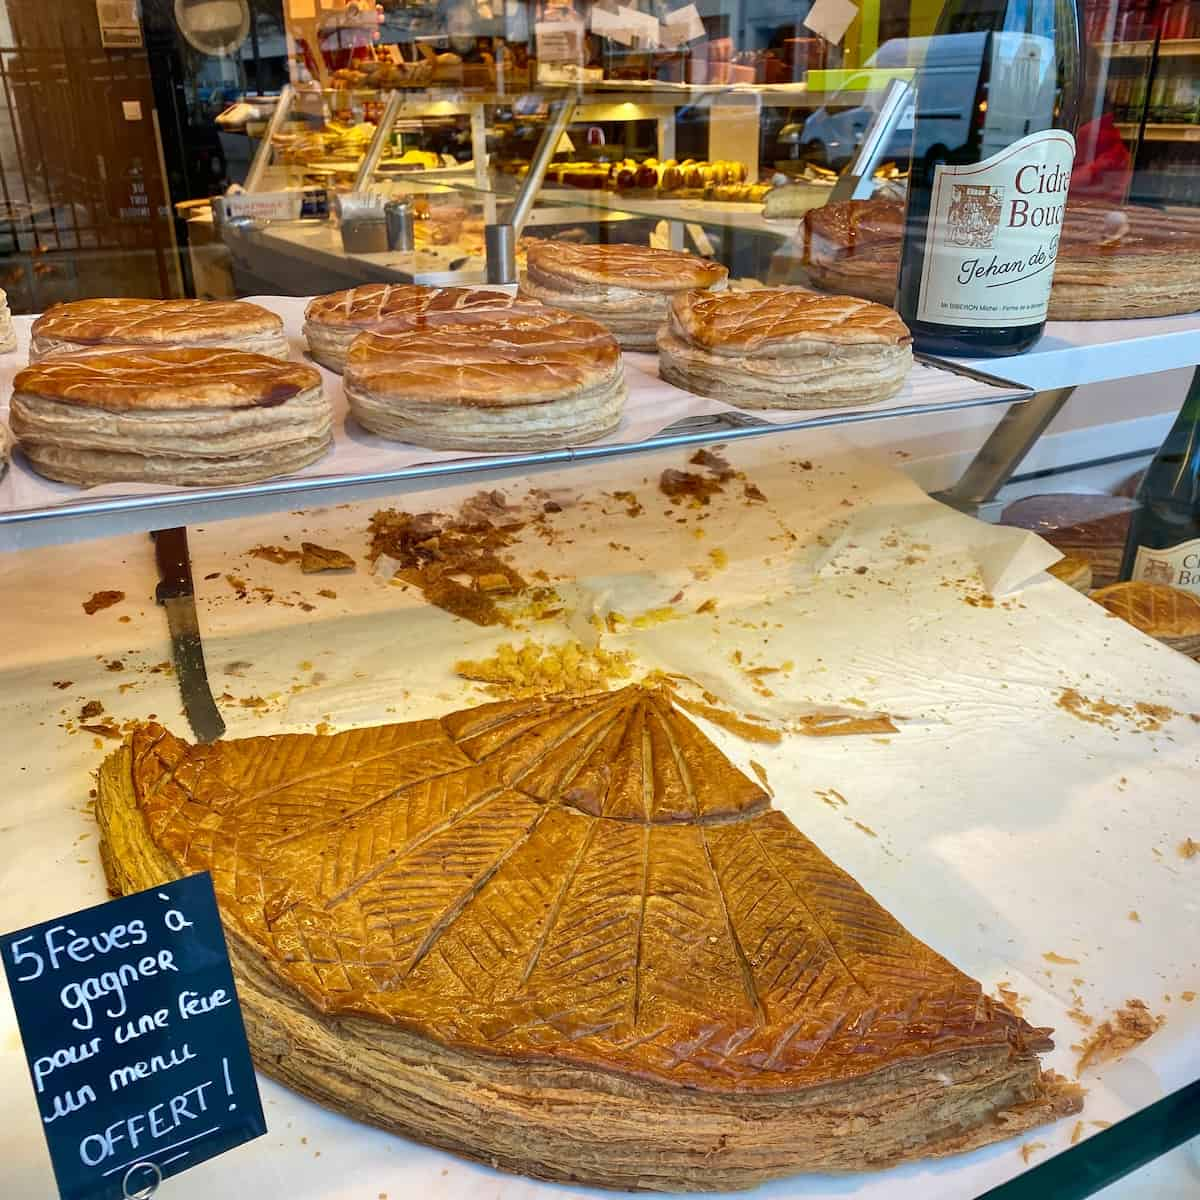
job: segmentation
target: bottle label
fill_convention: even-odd
[[[1154,583],[1163,583],[1200,595],[1200,539],[1195,539],[1164,549],[1152,549],[1145,546],[1138,547],[1131,575],[1131,579]]]
[[[940,165],[935,168],[917,315],[919,321],[957,326],[996,327],[1033,325],[1045,321],[1075,152],[1074,137],[1063,130],[1049,129],[1026,136],[986,160],[963,166]]]

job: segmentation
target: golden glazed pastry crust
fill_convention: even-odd
[[[695,289],[719,291],[727,287],[727,268],[689,254],[633,245],[588,245],[532,240],[528,254],[527,270],[521,281],[521,296],[594,318],[610,330],[625,350],[654,350],[656,330],[666,318],[670,298],[681,291]]]
[[[1141,581],[1129,581],[1113,584],[1092,592],[1090,597],[1115,616],[1119,617],[1149,636],[1161,641],[1193,657],[1200,655],[1200,598],[1191,592],[1168,585]]]
[[[1064,555],[1062,559],[1046,568],[1049,573],[1076,590],[1086,594],[1091,591],[1093,583],[1093,571],[1091,563],[1085,558]]]
[[[724,266],[688,253],[627,244],[596,245],[531,239],[527,251],[527,270],[531,281],[566,293],[590,291],[597,287],[618,287],[638,291],[672,294],[682,290],[711,288],[724,283],[729,275]]]
[[[344,384],[352,413],[365,428],[385,436],[433,447],[481,449],[548,448],[594,439],[616,429],[623,408],[625,387],[619,348],[610,333],[594,321],[537,304],[516,303],[505,309],[430,311],[415,319],[391,321],[385,329],[358,335],[347,358]]]
[[[1138,206],[1121,207],[1077,201],[1068,208],[1056,261],[1048,315],[1051,320],[1090,320],[1169,315],[1195,311],[1200,305],[1200,218],[1174,214],[1167,220],[1160,211]],[[888,304],[894,301],[904,220],[903,205],[895,201],[876,199],[827,205],[804,216],[804,261],[813,284],[825,290],[849,294]]]
[[[24,369],[15,377],[10,422],[28,461],[46,477],[87,486],[107,482],[165,482],[188,486],[247,482],[299,469],[321,456],[332,440],[332,419],[317,369],[264,356],[219,349],[130,349],[51,358]]]
[[[1049,1038],[983,995],[980,986],[913,937],[776,811],[763,789],[742,775],[663,693],[630,687],[610,695],[501,702],[426,720],[326,736],[294,735],[190,746],[154,725],[141,728],[102,767],[97,805],[105,867],[113,888],[128,893],[199,869],[212,871],[251,1043],[260,1068],[341,1111],[509,1170],[603,1186],[665,1190],[730,1190],[801,1170],[855,1170],[984,1144],[1070,1111],[1078,1103],[1055,1095],[1037,1066]]]
[[[107,350],[53,358],[25,368],[14,377],[13,392],[78,406],[116,411],[150,412],[158,410],[270,408],[322,384],[320,374],[311,366],[228,349],[146,349]]]
[[[355,337],[363,331],[380,328],[393,319],[419,317],[422,313],[482,308],[504,308],[513,305],[514,297],[506,292],[492,289],[463,287],[441,288],[416,285],[369,284],[314,298],[306,307],[304,332],[314,360],[339,373],[344,370],[346,354]]]
[[[802,289],[780,288],[718,294],[691,292],[673,298],[668,321],[657,334],[661,377],[687,390],[719,399],[742,408],[827,408],[873,403],[892,397],[902,388],[912,365],[911,340],[907,328],[892,309],[850,297],[830,297]]]
[[[766,288],[747,291],[734,291],[718,295],[689,292],[673,298],[671,305],[672,326],[692,344],[714,353],[733,354],[770,352],[782,356],[811,353],[814,346],[910,346],[910,332],[893,309],[849,296],[828,296],[800,288]]]
[[[126,298],[101,298],[57,304],[36,319],[31,330],[30,362],[52,354],[71,352],[93,346],[227,347],[284,359],[289,355],[281,317],[260,306],[242,301],[164,300]]]

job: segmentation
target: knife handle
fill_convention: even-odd
[[[161,604],[167,600],[192,595],[194,590],[190,566],[190,559],[186,531],[183,527],[152,531],[160,582],[156,589],[156,601]]]

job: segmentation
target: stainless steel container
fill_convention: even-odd
[[[387,203],[384,208],[386,220],[387,246],[389,250],[405,252],[414,250],[414,241],[413,210],[410,201],[406,199],[396,199]]]
[[[361,254],[386,252],[388,248],[388,237],[387,224],[381,212],[349,217],[343,216],[340,227],[343,247],[347,253]]]

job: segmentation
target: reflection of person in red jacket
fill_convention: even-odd
[[[1106,65],[1094,47],[1088,47],[1084,60],[1084,87],[1080,100],[1079,115],[1080,123],[1076,135],[1076,155],[1070,191],[1072,197],[1104,200],[1118,204],[1125,202],[1132,168],[1130,154],[1115,123],[1112,112],[1105,110]]]
[[[1069,194],[1074,197],[1107,200],[1119,204],[1125,200],[1132,166],[1130,154],[1115,123],[1111,112],[1103,112],[1100,116],[1079,128],[1076,136],[1077,150]]]

